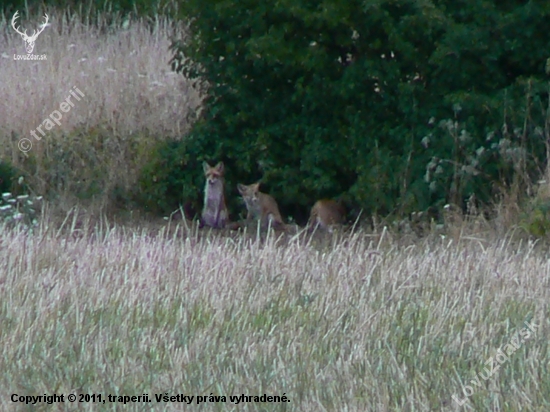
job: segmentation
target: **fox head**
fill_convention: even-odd
[[[238,184],[237,186],[238,190],[242,197],[247,207],[247,209],[253,213],[259,213],[259,210],[261,210],[259,191],[260,182],[259,182],[249,185]]]
[[[242,196],[245,201],[256,202],[258,201],[259,185],[261,184],[258,182],[250,185],[244,185],[239,183],[237,186],[239,192]]]
[[[216,166],[212,167],[206,162],[203,162],[203,168],[206,179],[208,184],[212,185],[216,183],[223,178],[224,174],[224,164],[220,161]]]

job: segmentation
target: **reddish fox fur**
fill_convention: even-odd
[[[285,224],[281,216],[277,203],[273,197],[259,191],[260,182],[249,185],[238,184],[237,189],[242,196],[247,208],[247,220],[260,220],[262,228],[266,228],[271,224],[272,227],[278,229],[285,229]]]
[[[204,205],[201,217],[200,227],[207,226],[220,229],[225,227],[228,222],[228,214],[225,201],[224,186],[224,166],[223,162],[219,162],[216,166],[212,167],[207,163],[203,161],[203,168],[206,179],[204,201]]]
[[[311,210],[310,217],[308,224],[310,231],[319,227],[330,232],[332,232],[334,225],[343,224],[345,220],[345,207],[340,203],[330,199],[323,199],[318,201],[317,201]]]

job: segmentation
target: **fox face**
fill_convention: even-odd
[[[239,192],[242,196],[247,208],[248,213],[247,220],[261,218],[261,207],[259,197],[259,183],[248,185],[244,185],[239,183],[237,186]]]
[[[247,220],[260,220],[262,228],[270,225],[276,228],[281,228],[285,226],[281,216],[275,199],[269,195],[261,192],[259,190],[260,183],[259,182],[249,185],[238,184],[237,187],[239,192],[242,196],[247,208]]]
[[[205,225],[215,228],[224,228],[227,222],[228,214],[225,202],[224,187],[224,166],[223,162],[219,162],[216,166],[212,167],[207,163],[203,161],[203,169],[206,180],[205,189],[204,206],[201,217],[201,227]]]
[[[339,225],[344,223],[345,219],[345,208],[341,203],[328,199],[324,199],[316,202],[311,211],[308,225],[310,229],[315,229],[318,227],[332,232],[334,225]]]
[[[208,184],[213,185],[219,180],[224,178],[224,166],[223,162],[219,162],[216,166],[212,167],[206,162],[203,162],[203,170]]]

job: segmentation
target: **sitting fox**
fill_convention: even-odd
[[[228,220],[228,214],[225,201],[224,188],[224,166],[223,162],[219,162],[215,167],[211,167],[208,163],[203,162],[203,168],[206,179],[205,189],[204,204],[200,223],[199,227],[209,226],[213,228],[224,228]]]
[[[345,220],[345,207],[339,202],[328,199],[324,199],[316,202],[311,211],[308,226],[310,231],[319,228],[332,232],[335,225],[343,224]]]
[[[247,221],[254,220],[260,220],[260,224],[262,228],[266,228],[270,225],[276,229],[285,229],[286,226],[281,216],[277,203],[273,197],[259,191],[260,182],[249,185],[238,184],[237,187],[239,192],[242,196],[247,208]]]

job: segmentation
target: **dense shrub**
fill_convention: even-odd
[[[189,136],[185,151],[190,158],[216,158],[232,165],[235,178],[250,182],[260,177],[288,213],[290,205],[309,206],[315,197],[343,195],[368,211],[386,214],[408,212],[450,202],[460,204],[473,193],[486,202],[495,194],[495,187],[507,187],[519,172],[525,181],[538,173],[545,156],[544,139],[549,136],[545,124],[548,95],[544,67],[550,48],[550,2],[445,1],[357,1],[327,0],[322,2],[258,0],[189,0],[182,5],[182,18],[190,18],[191,40],[173,43],[173,68],[200,81],[208,95],[203,116]]]
[[[15,176],[15,172],[13,168],[10,164],[5,161],[0,161],[0,193],[7,192],[11,190],[13,182]]]
[[[0,223],[6,223],[10,225],[23,224],[28,227],[37,226],[39,214],[42,206],[42,197],[38,197],[33,195],[29,195],[29,188],[23,176],[12,165],[5,161],[0,161]]]
[[[153,213],[169,213],[179,206],[186,206],[196,212],[199,206],[200,193],[198,189],[202,182],[198,181],[200,164],[186,153],[184,144],[180,141],[168,140],[157,144],[154,148],[149,162],[143,167],[139,183],[139,191],[138,200],[140,204]],[[190,204],[186,204],[182,199],[189,199]]]

